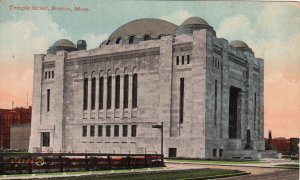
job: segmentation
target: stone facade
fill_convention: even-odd
[[[31,126],[30,123],[25,123],[23,124],[12,124],[10,134],[10,149],[17,149],[25,151],[28,151],[29,145],[30,130]]]
[[[90,50],[70,51],[58,51],[54,54],[41,54],[35,55],[34,66],[33,105],[33,114],[30,143],[30,152],[90,152],[113,153],[160,153],[160,133],[158,129],[153,129],[152,125],[164,123],[164,156],[170,156],[196,158],[260,158],[259,151],[264,150],[263,88],[263,71],[264,67],[262,59],[256,58],[250,48],[241,42],[231,44],[223,38],[217,38],[211,26],[194,26],[191,32],[181,27],[180,34],[170,34],[132,43],[127,39],[119,44],[112,39],[106,41],[98,48]],[[248,128],[251,132],[251,141],[253,149],[245,150]],[[134,76],[137,76],[137,107],[134,107],[135,94]],[[110,96],[108,82],[111,77],[111,108],[107,108]],[[103,78],[103,91],[99,84]],[[128,79],[128,88],[125,84],[126,75]],[[187,23],[194,22],[190,20],[185,23],[185,28]],[[173,29],[168,29],[169,34]]]

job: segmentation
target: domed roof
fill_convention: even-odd
[[[58,40],[51,46],[56,47],[60,46],[63,47],[71,47],[76,48],[75,44],[69,40],[67,39],[61,39],[59,40]]]
[[[192,25],[196,24],[209,25],[205,20],[199,17],[191,17],[187,19],[181,24],[181,26],[186,25]]]
[[[249,46],[244,42],[239,40],[235,40],[233,41],[232,41],[228,44],[231,46],[237,48],[249,48]]]
[[[191,17],[187,19],[176,29],[175,35],[189,34],[193,34],[193,31],[197,30],[206,29],[213,33],[215,36],[215,31],[213,29],[203,18],[197,17]]]
[[[156,38],[160,35],[168,35],[173,34],[173,36],[176,30],[177,26],[177,25],[174,24],[167,21],[158,19],[150,18],[143,18],[145,19],[140,19],[129,22],[121,26],[117,29],[109,36],[108,40],[112,41],[116,41],[118,38],[127,39],[129,35],[133,35],[137,38],[141,38],[145,36],[143,35],[148,35],[152,38]]]
[[[70,41],[66,39],[62,39],[58,40],[47,50],[47,54],[54,54],[58,51],[60,51],[64,50],[69,52],[78,50],[74,43],[73,43]]]

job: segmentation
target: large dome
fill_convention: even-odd
[[[188,25],[200,24],[205,25],[210,25],[206,22],[207,21],[199,17],[191,17],[187,19],[181,24],[181,26]]]
[[[47,50],[47,54],[54,54],[58,51],[64,50],[69,52],[72,51],[76,51],[77,49],[74,43],[66,39],[61,39],[57,41]]]
[[[108,39],[105,43],[108,44],[117,44],[122,42],[124,44],[128,44],[130,36],[134,36],[134,42],[138,42],[144,40],[154,39],[158,39],[163,35],[174,35],[177,27],[178,26],[174,24],[167,21],[158,19],[150,18],[146,18],[144,19],[140,19],[129,22],[121,26],[110,35]]]

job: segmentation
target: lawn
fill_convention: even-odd
[[[191,159],[169,159],[165,162],[180,162],[185,163],[183,162],[193,163],[197,163],[202,164],[200,163],[211,164],[221,164],[219,165],[224,164],[251,164],[264,163],[261,161],[248,160],[242,161],[235,161],[231,160],[233,161],[227,160],[229,161],[223,160],[225,161],[213,160],[207,160]]]
[[[115,174],[103,175],[90,175],[78,177],[71,177],[67,178],[65,177],[62,179],[79,180],[92,180],[96,179],[107,180],[113,180],[117,179],[128,180],[162,180],[179,179],[183,180],[184,179],[188,180],[197,179],[203,179],[221,177],[226,177],[231,176],[242,175],[246,172],[235,170],[211,169],[196,169],[194,170],[186,170],[170,171],[166,172],[162,171],[151,172],[135,173],[134,174],[130,173]],[[57,178],[55,179],[59,179],[61,178]]]

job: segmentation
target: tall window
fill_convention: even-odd
[[[84,94],[83,101],[84,105],[83,103],[83,109],[86,110],[87,110],[88,102],[88,78],[85,78],[84,81]]]
[[[134,36],[130,36],[129,39],[129,44],[133,44],[134,40]]]
[[[114,125],[114,137],[119,137],[119,125]]]
[[[111,99],[112,91],[111,93],[112,87],[112,77],[110,76],[108,76],[107,81],[107,109],[111,109]]]
[[[133,75],[132,90],[132,108],[137,108],[137,96],[138,80],[138,75],[136,74]]]
[[[91,126],[90,127],[90,137],[94,137],[95,135],[95,126],[93,125]]]
[[[177,56],[176,59],[176,65],[179,65],[179,60],[180,62],[179,57],[180,56]]]
[[[128,90],[129,80],[129,76],[127,73],[124,77],[124,102],[123,100],[124,105],[123,103],[124,108],[128,108]]]
[[[136,133],[137,127],[136,125],[132,125],[131,128],[131,137],[136,137]]]
[[[82,126],[82,136],[85,137],[87,136],[87,126]]]
[[[214,108],[214,123],[216,127],[217,121],[217,80],[215,80],[215,93],[214,91],[215,95]]]
[[[182,124],[183,124],[183,120],[184,108],[184,78],[180,78],[180,100],[179,115],[179,123]]]
[[[43,78],[47,79],[47,72],[45,72],[45,77]]]
[[[256,102],[257,104],[256,99],[256,93],[254,93],[254,130],[256,130],[256,115],[257,113],[256,112],[257,106]]]
[[[41,134],[42,138],[42,146],[45,147],[49,147],[50,145],[50,132],[42,132],[42,136]]]
[[[103,131],[103,126],[102,125],[98,125],[98,137],[102,137]]]
[[[115,107],[117,110],[120,106],[120,75],[118,75],[116,76],[116,80],[115,95]]]
[[[110,137],[111,133],[111,126],[110,125],[106,125],[106,137]]]
[[[184,63],[184,56],[182,56],[182,66]]]
[[[52,78],[54,78],[54,71],[52,71]]]
[[[95,109],[96,97],[96,78],[92,78],[92,87],[91,91],[92,89],[91,96],[91,109],[94,110]]]
[[[123,137],[127,137],[128,131],[128,126],[127,125],[123,125],[123,131],[122,135]]]
[[[47,89],[47,112],[51,111],[50,110],[50,89]]]
[[[99,109],[103,109],[103,104],[104,90],[104,78],[102,77],[100,77],[99,82]]]
[[[190,55],[187,55],[187,64],[190,64]]]

